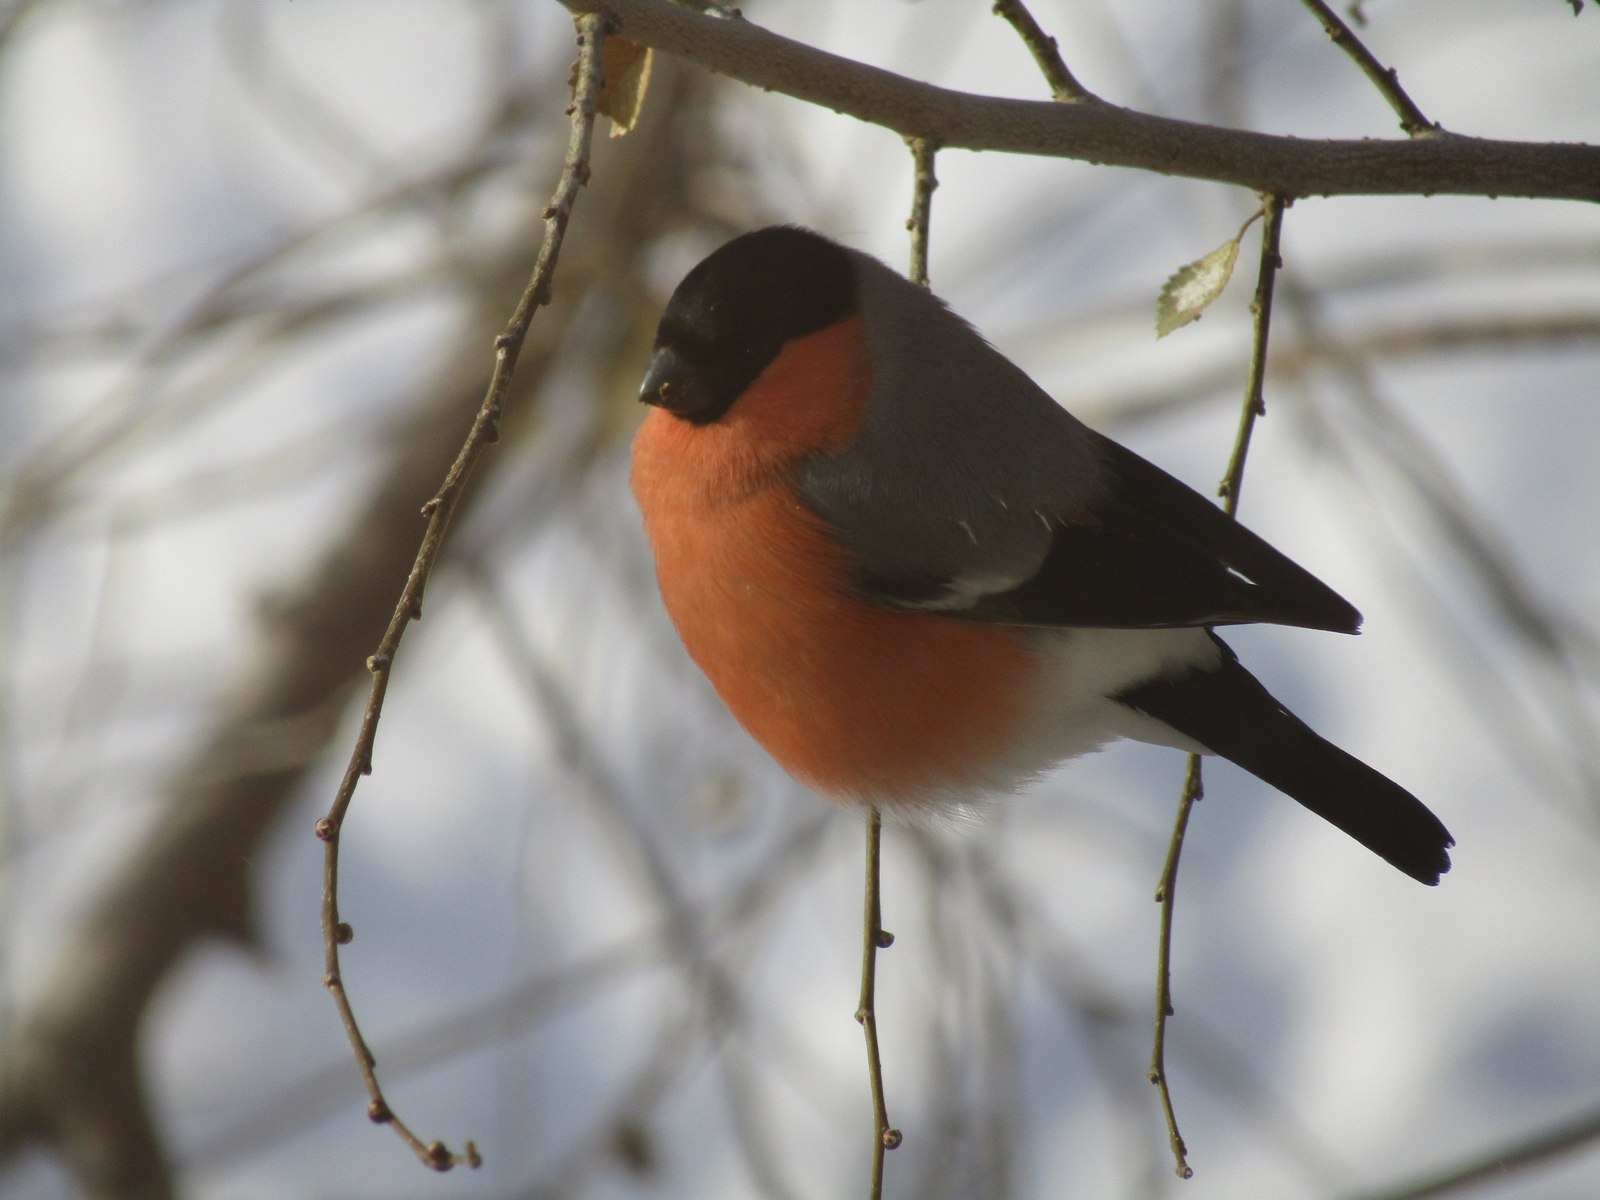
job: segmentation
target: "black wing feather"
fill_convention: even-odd
[[[865,598],[893,608],[934,609],[955,617],[1005,623],[1063,627],[1156,628],[1268,623],[1355,634],[1361,625],[1361,614],[1336,592],[1195,491],[1152,464],[1101,435],[1079,426],[1093,440],[1103,475],[1098,493],[1086,509],[1049,518],[1048,544],[1027,578],[1011,586],[975,595],[969,581],[942,572],[909,570],[903,558],[892,566],[862,557],[856,583]],[[1040,522],[1042,514],[1019,505],[1005,515],[1014,522]]]
[[[1110,489],[1083,518],[1057,524],[1048,554],[1033,577],[1012,590],[983,599],[966,614],[976,618],[1060,626],[1169,627],[1260,622],[1354,633],[1362,622],[1358,611],[1329,587],[1183,483],[1117,444],[1095,433],[1110,474]]]
[[[1315,733],[1271,696],[1219,639],[1215,639],[1225,655],[1219,668],[1157,679],[1117,695],[1116,700],[1165,723],[1289,795],[1410,876],[1426,884],[1436,884],[1450,866],[1449,848],[1455,844],[1445,825],[1410,792]]]

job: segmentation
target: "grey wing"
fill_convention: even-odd
[[[803,463],[796,483],[804,499],[855,554],[865,592],[894,606],[961,611],[1031,580],[1050,554],[1055,528],[1064,516],[1087,509],[1109,484],[1095,437],[941,302],[876,261],[860,255],[860,306],[873,350],[874,378],[864,426],[849,450]]]
[[[861,307],[874,353],[875,376],[863,429],[847,451],[802,463],[795,481],[804,500],[852,553],[860,594],[886,607],[937,611],[972,619],[1048,626],[1165,627],[1264,621],[1354,633],[1361,616],[1338,594],[1184,484],[1078,422],[1020,370],[932,296],[863,255]]]

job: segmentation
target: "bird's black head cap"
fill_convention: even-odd
[[[718,420],[767,367],[787,342],[831,325],[854,311],[857,285],[849,251],[818,234],[795,226],[773,226],[740,236],[715,251],[687,274],[669,300],[658,327],[652,360],[641,387],[640,400],[668,410],[697,425]]]

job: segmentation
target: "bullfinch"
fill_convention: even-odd
[[[1292,797],[1413,878],[1433,885],[1449,867],[1450,833],[1414,795],[1316,734],[1269,694],[1211,628],[1254,621],[1354,634],[1361,615],[1334,591],[1175,478],[1078,421],[938,299],[877,260],[798,227],[765,228],[733,239],[690,270],[664,308],[639,398],[651,407],[632,444],[631,483],[653,552],[660,596],[685,646],[738,721],[795,779],[836,800],[905,811],[957,808],[1022,787],[1056,764],[1122,737],[1224,757]]]

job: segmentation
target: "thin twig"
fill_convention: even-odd
[[[403,1030],[386,1035],[383,1054],[389,1080],[415,1075],[474,1052],[489,1049],[575,1008],[600,1003],[675,960],[673,916],[666,916],[511,984],[493,997],[431,1016]],[[257,1106],[187,1149],[181,1164],[185,1170],[209,1171],[259,1151],[317,1123],[348,1101],[348,1065],[343,1058],[316,1066],[270,1095],[259,1097]],[[769,849],[724,891],[706,901],[699,919],[708,942],[739,937],[756,940],[799,878],[813,871],[830,822],[821,810]]]
[[[894,937],[881,927],[881,814],[875,806],[867,806],[866,859],[861,985],[856,1020],[862,1025],[866,1041],[870,1085],[874,1115],[874,1134],[870,1192],[871,1200],[881,1200],[886,1152],[901,1144],[902,1133],[890,1125],[885,1099],[875,1006],[876,958],[878,950],[892,945]],[[906,225],[911,237],[909,279],[920,286],[928,287],[928,246],[932,195],[938,184],[933,165],[939,146],[930,139],[908,138],[915,169],[912,211]]]
[[[1158,975],[1152,1058],[1148,1078],[1158,1089],[1169,1134],[1176,1172],[1180,1178],[1192,1178],[1193,1171],[1186,1159],[1186,1147],[1178,1127],[1165,1066],[1166,1023],[1174,1013],[1171,995],[1171,945],[1179,862],[1186,829],[1194,804],[1204,797],[1200,755],[1192,754],[1188,760],[1188,768],[1160,881],[1155,897],[1160,906],[1160,932],[1158,942]]]
[[[893,935],[883,929],[881,921],[880,865],[881,861],[881,814],[874,805],[867,808],[866,845],[866,876],[860,997],[856,1017],[865,1033],[874,1117],[874,1132],[870,1200],[882,1200],[885,1153],[901,1145],[902,1133],[890,1124],[886,1107],[875,1011],[876,955],[893,944]]]
[[[553,273],[578,191],[587,182],[589,151],[601,74],[600,48],[607,28],[604,16],[593,14],[577,18],[579,58],[571,115],[572,128],[562,172],[551,203],[544,211],[545,237],[530,280],[504,332],[494,341],[495,363],[486,394],[466,440],[438,492],[422,508],[428,524],[411,570],[378,648],[368,660],[372,683],[353,753],[330,810],[316,825],[316,835],[326,843],[322,908],[325,966],[324,985],[333,996],[368,1092],[368,1114],[376,1122],[389,1124],[424,1164],[442,1171],[462,1163],[476,1167],[481,1161],[470,1140],[459,1155],[439,1141],[425,1143],[392,1111],[377,1081],[374,1056],[359,1027],[342,979],[338,948],[352,939],[352,929],[338,918],[339,835],[360,778],[371,773],[373,745],[395,653],[410,621],[420,618],[422,596],[470,472],[486,446],[496,440],[504,398],[534,311],[548,302]]]
[[[1177,1172],[1182,1179],[1191,1177],[1184,1143],[1178,1128],[1165,1068],[1166,1023],[1173,1014],[1170,973],[1171,943],[1178,869],[1183,841],[1192,807],[1204,795],[1200,755],[1191,755],[1156,899],[1161,906],[1155,1027],[1149,1080],[1158,1087],[1171,1141]],[[1236,517],[1249,447],[1257,418],[1265,413],[1264,384],[1275,278],[1281,263],[1280,248],[1284,198],[1269,195],[1259,215],[1265,215],[1256,292],[1252,302],[1253,330],[1250,368],[1239,426],[1225,476],[1219,488],[1224,510],[1231,517]]]
[[[1442,132],[1441,126],[1429,121],[1401,86],[1396,69],[1383,67],[1345,22],[1322,0],[1302,0],[1319,19],[1328,37],[1352,58],[1378,89],[1399,117],[1402,129],[1411,137]]]
[[[1039,66],[1051,90],[1053,100],[1060,102],[1091,102],[1098,99],[1078,82],[1069,70],[1059,52],[1057,41],[1043,31],[1021,0],[996,0],[991,11],[1009,22],[1017,31]]]
[[[928,138],[909,138],[907,142],[912,154],[914,166],[914,193],[911,214],[905,225],[911,236],[909,280],[924,288],[929,287],[928,250],[930,233],[932,194],[939,184],[935,172],[935,160],[938,149],[937,143]]]
[[[1237,515],[1247,455],[1256,419],[1265,413],[1264,384],[1267,362],[1268,339],[1276,273],[1281,264],[1280,245],[1284,200],[1276,195],[1265,200],[1264,209],[1266,220],[1262,233],[1262,243],[1256,293],[1251,305],[1254,327],[1249,374],[1238,430],[1229,463],[1218,493],[1229,516]]]

